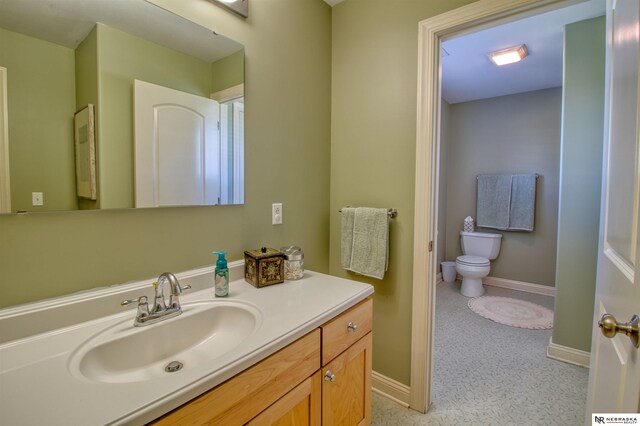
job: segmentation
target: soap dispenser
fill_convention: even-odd
[[[227,261],[225,257],[227,253],[223,251],[214,251],[213,254],[217,254],[218,258],[216,263],[215,274],[215,297],[224,297],[228,296],[229,292],[229,273],[227,265]]]

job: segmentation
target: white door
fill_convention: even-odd
[[[220,153],[218,127],[219,103],[213,100],[172,89],[136,80],[134,87],[135,194],[137,207],[177,206],[194,205],[212,205],[219,204],[220,188]]]
[[[603,196],[595,305],[595,316],[591,355],[591,364],[587,410],[587,424],[592,424],[594,413],[638,413],[640,396],[640,353],[631,338],[620,332],[612,338],[605,337],[596,323],[606,313],[613,315],[621,323],[628,322],[634,314],[640,314],[640,287],[639,204],[640,194],[638,170],[639,149],[638,136],[638,66],[640,39],[640,3],[636,0],[608,0],[607,5],[607,68],[608,100],[606,104],[608,115],[606,123],[607,135],[603,181]]]

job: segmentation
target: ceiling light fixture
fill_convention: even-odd
[[[489,53],[489,57],[496,65],[500,66],[509,64],[517,62],[525,58],[528,54],[525,44],[520,45],[516,46],[506,49]]]

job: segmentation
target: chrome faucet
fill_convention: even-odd
[[[159,277],[157,281],[153,283],[155,294],[152,307],[149,309],[147,298],[145,295],[138,298],[129,300],[125,300],[121,303],[122,307],[137,301],[137,313],[134,322],[134,326],[143,326],[147,325],[180,315],[182,312],[179,299],[180,294],[185,290],[192,287],[189,285],[181,286],[175,275],[169,272],[164,272]],[[164,285],[168,280],[171,292],[168,304],[166,302],[164,295]]]

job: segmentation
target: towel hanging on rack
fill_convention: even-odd
[[[389,211],[385,209],[361,207],[357,208],[346,207],[341,210],[342,214],[341,241],[341,261],[343,268],[362,275],[382,279],[388,266],[388,247]]]
[[[535,202],[537,174],[499,174],[477,175],[476,219],[478,227],[491,228],[509,231],[533,231],[535,215]]]
[[[537,174],[520,174],[518,175],[513,175],[511,191],[511,202],[509,216],[509,226],[507,230],[521,230],[530,232],[534,230],[536,184]]]
[[[507,175],[492,174],[490,175],[477,175],[476,220],[477,226],[505,230],[509,227],[509,212],[511,200],[511,193],[512,175]]]

